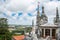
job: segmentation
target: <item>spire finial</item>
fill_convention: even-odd
[[[34,20],[32,20],[32,27],[34,27]]]
[[[38,0],[38,5],[40,5],[40,2]]]
[[[44,13],[44,6],[42,6],[42,13]]]
[[[58,15],[58,7],[56,7],[56,12]]]
[[[58,8],[57,6],[56,8],[56,18],[58,18],[59,19]]]
[[[39,9],[40,1],[39,3],[38,1],[38,11]]]
[[[39,8],[40,2],[38,2],[38,6],[37,10],[38,8],[37,12],[38,14],[36,15],[40,15]]]

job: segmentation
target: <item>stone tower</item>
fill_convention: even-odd
[[[38,5],[37,16],[37,22],[36,20],[37,27],[35,33],[36,34],[38,39],[40,38],[40,33],[41,35],[40,28],[41,22],[40,21],[41,19],[39,7],[39,3],[38,1]]]
[[[39,5],[39,1],[38,3],[38,7],[37,5],[38,9],[37,12],[37,16],[36,20],[37,18],[36,25],[39,26],[40,25],[39,21],[40,23],[40,16]]]
[[[37,14],[37,22],[36,23],[38,27],[43,24],[47,23],[48,22],[48,18],[45,13],[44,10],[44,6],[42,6],[42,13],[40,17],[39,5],[39,1],[38,3],[38,7]]]
[[[44,24],[48,22],[48,18],[45,13],[44,10],[44,6],[42,6],[42,13],[40,18],[41,18],[40,22],[41,20],[41,24]]]

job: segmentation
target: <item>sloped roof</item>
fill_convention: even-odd
[[[23,40],[25,36],[23,35],[19,36],[13,36],[13,39],[18,40]]]

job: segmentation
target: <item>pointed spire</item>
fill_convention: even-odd
[[[40,19],[40,15],[39,8],[40,2],[38,2],[37,8],[38,6],[37,14],[37,18],[36,25],[39,26]]]
[[[44,6],[42,6],[42,13],[44,13]]]
[[[34,27],[34,20],[32,20],[32,27]]]
[[[57,23],[59,19],[58,8],[56,8],[56,21]]]
[[[38,17],[40,14],[39,10],[39,6],[40,2],[38,2],[38,8],[37,13]]]
[[[58,9],[57,7],[56,10],[56,17],[59,18]]]

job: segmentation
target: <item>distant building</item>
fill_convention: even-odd
[[[8,30],[11,32],[15,30],[16,30],[16,29],[15,25],[8,25]]]

